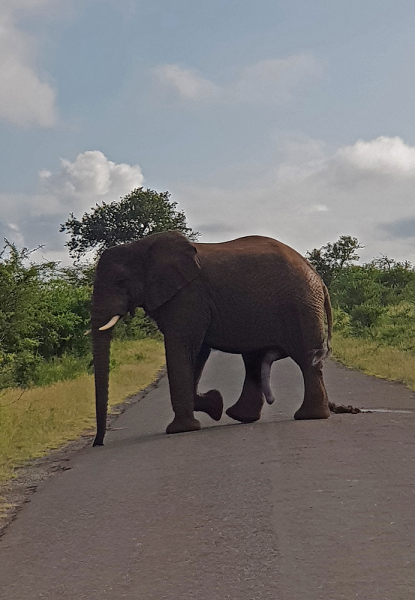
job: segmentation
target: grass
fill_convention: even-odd
[[[62,357],[56,357],[49,361],[41,363],[36,374],[35,385],[45,387],[57,382],[73,379],[88,372],[92,373],[92,356],[81,357],[77,357],[70,355],[65,355]]]
[[[11,476],[15,467],[30,459],[38,457],[70,440],[75,439],[84,431],[95,426],[94,384],[93,375],[84,374],[73,379],[57,382],[50,385],[23,390],[15,388],[3,391],[0,397],[0,483]],[[110,377],[109,405],[114,406],[150,384],[164,363],[164,348],[162,342],[152,339],[128,341],[113,340],[111,350],[111,362],[113,366]]]
[[[411,352],[407,350],[381,344],[369,339],[349,337],[345,337],[338,333],[334,333],[333,338],[333,357],[338,361],[346,366],[360,371],[369,375],[388,380],[401,382],[411,389],[415,390],[415,355]]]

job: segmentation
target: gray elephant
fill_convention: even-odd
[[[120,317],[140,306],[154,319],[164,336],[168,377],[174,418],[167,428],[167,434],[201,429],[193,411],[204,411],[217,421],[221,418],[223,407],[222,395],[215,389],[200,396],[196,389],[211,349],[241,354],[245,365],[246,374],[240,399],[225,412],[232,418],[243,423],[259,420],[265,397],[268,402],[273,401],[269,377],[272,362],[290,356],[300,367],[304,380],[304,401],[295,415],[295,419],[320,419],[329,417],[330,413],[322,372],[323,360],[329,355],[332,325],[331,306],[327,288],[312,266],[295,250],[273,239],[259,236],[250,236],[223,243],[193,243],[178,232],[164,232],[104,251],[97,265],[91,312],[96,395],[97,433],[93,445],[102,445],[105,434],[108,396],[109,352],[112,327]],[[328,335],[325,341],[324,315],[327,319]]]

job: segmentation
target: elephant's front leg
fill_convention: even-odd
[[[237,402],[226,411],[227,415],[234,419],[244,423],[249,423],[259,420],[264,401],[262,390],[261,368],[264,356],[264,351],[254,352],[242,354],[245,366],[246,374],[241,395]]]
[[[166,430],[168,434],[199,430],[201,426],[199,421],[194,416],[194,375],[196,359],[199,348],[193,346],[165,335],[166,361],[172,407],[175,415],[173,420],[168,426]]]
[[[209,346],[203,344],[196,359],[194,379],[194,410],[204,412],[210,416],[213,420],[218,421],[221,419],[223,408],[223,399],[221,394],[218,390],[214,389],[208,391],[203,394],[197,394],[197,388],[203,369],[210,354],[211,350]]]

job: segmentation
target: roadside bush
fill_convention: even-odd
[[[73,377],[92,369],[91,338],[83,334],[90,328],[90,309],[94,266],[90,264],[61,268],[56,263],[50,262],[35,264],[30,261],[31,252],[25,248],[19,249],[7,241],[0,255],[0,389],[13,386],[28,387],[35,385],[43,385],[56,381]],[[138,309],[134,317],[128,316],[118,323],[114,332],[114,338],[136,340],[146,338],[161,339],[161,335],[153,321],[146,317],[143,309]]]
[[[355,308],[359,306],[366,305],[380,306],[384,304],[384,297],[386,292],[386,288],[378,279],[378,274],[373,267],[364,265],[365,266],[351,266],[343,270],[337,277],[330,288],[330,293],[333,304],[338,306],[349,313]]]
[[[49,360],[53,357],[61,357],[65,354],[70,354],[76,356],[85,356],[90,350],[90,340],[83,335],[89,327],[91,294],[91,288],[87,286],[76,286],[65,280],[59,279],[42,282],[39,296],[38,317],[38,324],[36,335],[38,342],[38,352],[44,359]]]
[[[89,312],[91,292],[91,286],[80,279],[76,281],[72,273],[61,271],[56,263],[50,262],[35,264],[30,261],[31,252],[25,248],[20,249],[7,241],[0,255],[0,388],[15,386],[26,387],[37,383],[40,367],[45,361],[62,357],[67,354],[75,356],[86,356],[90,351],[90,341],[82,335],[89,326]]]
[[[338,307],[333,306],[333,329],[340,334],[345,337],[351,336],[351,325],[350,320],[351,322],[350,315],[346,312]]]
[[[372,337],[381,344],[396,347],[411,352],[415,353],[415,302],[402,301],[398,304],[389,306],[383,314],[376,326],[372,330]]]
[[[358,334],[365,329],[370,329],[378,323],[379,319],[385,310],[382,306],[371,303],[364,303],[353,307],[350,311],[350,323],[352,331]]]
[[[415,271],[410,262],[398,262],[385,256],[363,265],[347,265],[337,270],[336,277],[331,281],[330,292],[334,311],[334,325],[336,332],[343,336],[370,339],[383,346],[391,346],[415,353]]]

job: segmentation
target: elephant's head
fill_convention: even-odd
[[[91,327],[93,339],[96,403],[97,433],[94,442],[94,446],[103,444],[106,427],[108,396],[109,354],[112,328],[118,319],[129,312],[133,313],[136,307],[142,307],[148,312],[152,313],[169,300],[183,287],[198,276],[200,267],[197,260],[196,249],[184,236],[177,232],[167,232],[151,235],[141,240],[128,244],[117,246],[104,251],[97,265],[92,302],[91,317]]]

